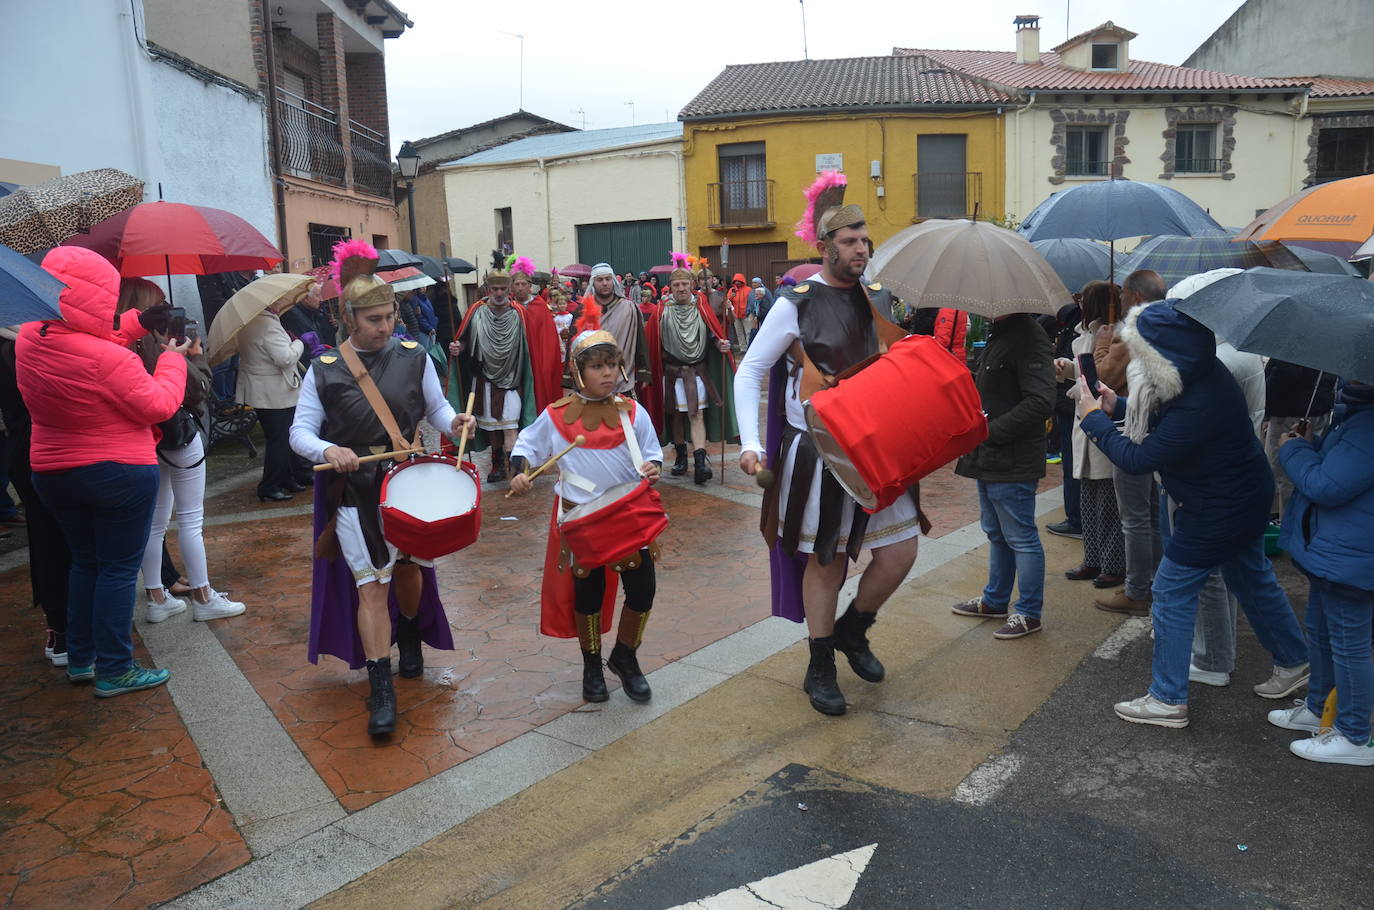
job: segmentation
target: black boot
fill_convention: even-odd
[[[422,675],[424,667],[418,618],[408,618],[401,614],[398,618],[397,633],[397,643],[399,651],[398,674],[404,678],[414,678]]]
[[[372,736],[383,736],[394,732],[396,720],[396,700],[392,679],[390,657],[367,661],[370,688],[368,733]]]
[[[837,683],[835,657],[835,636],[809,639],[810,659],[804,682],[804,691],[809,695],[811,704],[818,712],[829,715],[843,715],[846,711],[846,703]]]
[[[676,454],[676,459],[670,473],[674,476],[681,476],[685,475],[688,469],[688,457],[686,444],[679,444],[675,443],[674,447]]]
[[[584,663],[582,694],[585,701],[595,703],[606,702],[609,696],[605,681],[600,651],[594,652],[584,650],[582,654]]]
[[[876,613],[860,613],[852,602],[844,614],[835,624],[833,636],[836,649],[845,654],[853,671],[862,679],[874,683],[882,681],[885,675],[884,667],[871,650],[866,633],[876,620]]]
[[[706,449],[695,449],[694,456],[694,482],[698,485],[702,485],[714,476],[708,462]]]
[[[502,481],[506,479],[504,452],[500,449],[493,446],[491,452],[491,469],[486,479],[488,483],[494,483]]]
[[[651,699],[651,688],[641,671],[637,661],[636,650],[618,641],[612,651],[606,665],[609,670],[620,678],[625,693],[633,702],[645,703]]]

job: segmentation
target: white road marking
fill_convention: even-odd
[[[1119,625],[1095,650],[1092,655],[1095,659],[1114,660],[1118,658],[1125,647],[1148,632],[1151,627],[1150,617],[1130,617]]]
[[[804,910],[840,910],[847,905],[860,878],[876,849],[876,843],[808,864],[708,897],[674,907],[669,910]]]
[[[1004,753],[993,757],[976,768],[957,786],[953,796],[955,801],[978,806],[986,805],[1008,784],[1022,765],[1021,757],[1013,753]]]

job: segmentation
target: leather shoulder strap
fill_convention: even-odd
[[[403,450],[413,447],[405,439],[390,409],[375,382],[351,345],[345,340],[337,349],[382,426],[389,435],[394,450]]]

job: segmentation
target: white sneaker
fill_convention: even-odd
[[[1118,717],[1128,722],[1161,726],[1173,728],[1182,728],[1188,726],[1189,722],[1186,705],[1169,705],[1148,694],[1130,701],[1118,703],[1113,708]]]
[[[1292,742],[1289,748],[1292,753],[1302,758],[1317,762],[1346,764],[1360,766],[1374,766],[1374,739],[1362,745],[1352,742],[1334,730],[1305,739]]]
[[[147,602],[147,608],[146,621],[150,623],[159,623],[172,616],[180,614],[186,610],[187,606],[185,601],[167,593],[161,603],[155,602],[150,598]]]
[[[1309,710],[1304,700],[1295,700],[1293,708],[1270,711],[1267,716],[1268,722],[1275,726],[1286,729],[1304,731],[1315,734],[1319,732],[1321,722],[1321,718]]]
[[[203,604],[193,601],[193,620],[198,621],[207,621],[235,616],[244,613],[246,608],[243,603],[233,601],[225,594],[212,589],[207,603]]]
[[[1304,663],[1294,667],[1286,668],[1275,666],[1271,677],[1264,682],[1253,687],[1255,694],[1263,698],[1278,699],[1286,697],[1308,682],[1310,675],[1309,664]]]
[[[1216,687],[1227,687],[1230,682],[1230,673],[1203,670],[1190,663],[1189,672],[1189,681]]]

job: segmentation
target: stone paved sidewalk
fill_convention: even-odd
[[[401,716],[396,735],[380,744],[365,736],[365,677],[330,657],[313,667],[304,659],[309,612],[309,520],[302,496],[286,510],[258,507],[250,480],[211,498],[206,538],[213,581],[250,606],[245,616],[208,624],[219,644],[344,812],[352,813],[422,782],[564,715],[585,709],[580,699],[580,659],[574,642],[543,638],[537,634],[537,602],[549,503],[549,484],[523,499],[505,499],[503,490],[485,490],[481,541],[439,564],[439,578],[457,648],[454,652],[427,651],[424,678],[399,681]],[[203,712],[184,719],[166,689],[98,702],[87,687],[74,687],[42,658],[41,621],[29,605],[26,569],[0,572],[0,730],[0,907],[65,906],[92,895],[118,907],[147,906],[193,889],[252,859],[230,798],[226,807],[188,729],[199,730]],[[716,479],[705,490],[672,478],[661,487],[671,517],[655,608],[641,653],[645,671],[653,671],[756,623],[768,614],[766,561],[757,533],[758,488],[737,470],[732,448],[725,484]],[[977,520],[975,486],[946,469],[923,482],[923,503],[935,522],[934,538]],[[174,632],[181,615],[156,628],[160,636]],[[1041,489],[1058,484],[1058,469],[1052,468]]]

